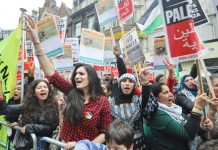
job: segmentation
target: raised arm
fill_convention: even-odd
[[[36,55],[43,70],[46,76],[50,77],[51,76],[55,73],[55,69],[53,65],[45,54],[45,52],[42,46],[41,45],[38,35],[38,30],[36,25],[32,18],[29,16],[25,17],[25,18],[27,22],[27,27],[26,31],[30,34],[31,40],[33,43],[35,49]]]
[[[144,66],[144,69],[143,67],[139,73],[139,79],[140,83],[142,86],[142,109],[146,107],[144,106],[146,106],[150,96],[150,92],[149,79],[149,72]]]
[[[166,67],[167,67],[169,74],[168,78],[167,79],[167,85],[169,88],[171,93],[174,94],[174,77],[175,69],[173,63],[172,65],[166,57],[165,60],[162,60]]]
[[[123,60],[120,56],[120,51],[115,45],[113,48],[113,52],[116,57],[117,63],[117,67],[119,72],[119,76],[123,75],[123,74],[127,73],[127,70],[125,64]]]

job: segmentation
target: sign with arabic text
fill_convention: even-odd
[[[123,22],[129,19],[133,16],[133,9],[132,0],[117,0],[118,10],[118,16],[120,21]]]
[[[197,34],[194,26],[194,22],[192,17],[192,13],[190,9],[190,4],[188,0],[159,0],[161,5],[164,16],[164,19],[166,27],[166,35],[169,46],[169,53],[174,63],[187,61],[194,60],[199,58],[203,55],[207,53],[207,51],[205,47],[202,43]]]

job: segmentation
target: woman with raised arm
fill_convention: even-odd
[[[36,53],[38,59],[40,64],[50,83],[54,85],[57,89],[61,91],[67,95],[66,102],[66,107],[64,111],[64,117],[60,135],[61,140],[67,143],[65,149],[70,149],[74,146],[77,141],[85,139],[92,140],[97,143],[105,143],[105,132],[107,128],[111,121],[110,107],[108,99],[103,93],[100,83],[100,79],[99,79],[95,70],[91,65],[85,64],[78,64],[74,69],[72,76],[71,83],[61,77],[59,73],[55,69],[45,54],[45,52],[41,45],[39,40],[38,33],[36,25],[32,19],[28,16],[26,19],[28,23],[27,26],[27,31],[29,31]]]
[[[112,96],[109,98],[111,109],[111,114],[113,119],[120,119],[124,121],[129,123],[133,128],[135,133],[134,135],[133,148],[135,150],[141,150],[141,149],[145,150],[147,149],[146,140],[144,137],[143,128],[143,120],[142,116],[144,116],[155,111],[158,105],[151,99],[149,99],[149,95],[150,91],[149,86],[149,72],[144,68],[140,71],[139,76],[140,82],[143,87],[142,90],[142,94],[139,96],[134,93],[135,91],[134,89],[136,85],[136,79],[132,74],[126,73],[122,75],[118,78],[118,90],[116,95]]]
[[[199,131],[200,127],[201,118],[203,109],[207,102],[207,97],[205,93],[197,96],[195,100],[193,108],[188,119],[182,112],[182,108],[179,106],[173,103],[174,99],[173,95],[170,91],[168,87],[165,83],[157,83],[152,86],[152,92],[154,96],[158,102],[158,110],[154,113],[152,115],[150,119],[145,119],[146,121],[144,124],[144,131],[148,131],[150,132],[145,132],[146,136],[150,137],[150,142],[151,149],[156,150],[172,150],[176,149],[181,150],[189,150],[193,145],[192,141]],[[203,123],[209,125],[208,128],[213,128],[213,125],[210,120],[205,120]]]

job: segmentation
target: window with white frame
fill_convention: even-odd
[[[81,35],[81,24],[82,26],[81,21],[79,21],[75,23],[74,28],[74,36],[76,37]]]
[[[95,19],[95,15],[90,15],[92,16],[88,16],[87,21],[88,22],[87,27],[89,29],[93,29],[93,27]]]

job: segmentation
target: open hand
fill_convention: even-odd
[[[76,142],[68,142],[65,146],[65,148],[63,149],[67,150],[71,150],[76,144]]]
[[[172,65],[166,57],[165,56],[165,60],[162,60],[165,65],[167,68],[169,72],[169,77],[172,78],[174,77],[175,68],[173,63]]]
[[[36,44],[40,43],[40,41],[38,35],[38,30],[36,25],[32,18],[29,16],[24,16],[24,18],[25,18],[27,22],[27,26],[26,31],[29,32],[31,39],[31,41],[34,43],[32,44]]]

